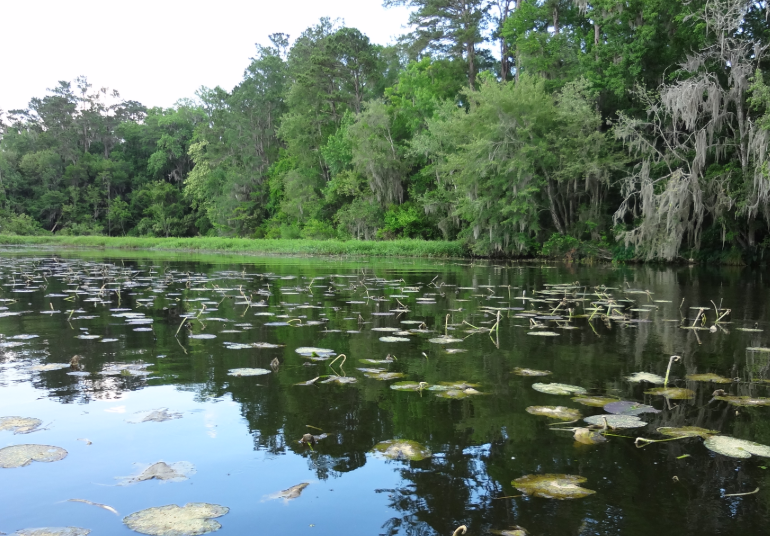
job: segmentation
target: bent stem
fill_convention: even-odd
[[[664,390],[667,386],[667,385],[669,378],[671,368],[674,361],[680,361],[682,357],[674,355],[676,356],[671,356],[667,369],[666,375],[664,381]]]
[[[670,441],[679,440],[688,438],[690,436],[684,436],[682,437],[676,437],[667,439],[655,440],[638,437],[635,439],[634,444],[637,448],[643,448],[653,443],[665,442]]]

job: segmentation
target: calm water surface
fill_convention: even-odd
[[[521,525],[534,535],[656,535],[766,534],[770,515],[770,459],[734,459],[708,451],[699,437],[635,448],[636,436],[661,439],[657,427],[695,425],[770,445],[770,407],[742,408],[710,400],[717,387],[735,395],[770,396],[770,354],[746,349],[770,346],[770,300],[765,271],[748,269],[469,264],[463,261],[305,259],[28,252],[5,252],[0,258],[0,415],[42,419],[45,429],[25,435],[0,430],[0,447],[29,443],[55,445],[69,451],[64,460],[0,470],[0,531],[8,533],[35,526],[73,526],[91,529],[93,534],[135,534],[120,522],[128,514],[154,506],[204,501],[229,507],[218,534],[396,535],[449,535],[463,523],[474,536]],[[549,428],[554,421],[525,412],[530,405],[560,405],[580,410],[584,417],[604,412],[560,396],[539,393],[530,386],[538,381],[574,384],[596,393],[654,405],[661,413],[644,415],[647,427],[618,431],[601,446],[577,444],[570,433]],[[522,496],[510,482],[527,474],[581,474],[594,495],[566,501]],[[398,391],[357,369],[377,367],[405,374],[400,380],[422,382],[465,381],[484,394],[458,399],[439,398],[436,391]],[[694,400],[670,401],[643,393],[653,385],[625,381],[634,371],[665,375],[670,355],[683,356],[670,372],[675,385],[696,391]],[[197,471],[184,482],[147,481],[122,486],[119,479],[158,461],[192,463]],[[374,445],[388,439],[413,439],[433,451],[424,461],[389,460],[370,453]],[[566,294],[576,317],[570,321],[539,320],[558,337],[528,336],[531,310],[548,315]],[[625,306],[627,321],[579,317],[608,296]],[[732,312],[718,331],[680,329],[693,324],[699,306],[708,307],[706,329],[714,323],[712,301]],[[312,360],[295,352],[298,347],[321,347],[346,356],[344,364]],[[684,381],[686,374],[709,372],[736,379],[731,385]],[[182,417],[164,422],[128,422],[161,407]],[[271,499],[271,495],[304,482],[310,483],[295,500]],[[515,366],[549,370],[552,375],[534,379],[511,374]],[[74,355],[82,356],[79,368],[39,371],[34,366],[69,362]],[[379,340],[394,333],[374,328],[417,329],[398,343]],[[272,373],[251,378],[228,375],[235,368],[264,368]],[[490,328],[496,319],[493,307],[502,311],[498,334],[475,333],[467,324]],[[305,433],[329,434],[312,449],[298,442]],[[356,379],[356,383],[320,384],[333,374]],[[390,353],[398,360],[382,365],[362,364],[361,359],[383,359]],[[82,499],[111,506],[119,514],[68,499]],[[445,334],[462,340],[450,345],[429,342]],[[575,288],[543,294],[552,284],[573,284]],[[186,314],[195,318],[175,335]],[[254,343],[272,343],[274,348],[246,347]],[[314,385],[295,385],[321,376]],[[725,497],[758,489],[754,495]]]

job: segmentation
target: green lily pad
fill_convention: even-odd
[[[516,479],[512,481],[513,486],[520,491],[531,496],[545,498],[562,500],[583,498],[595,493],[595,491],[584,488],[578,485],[588,480],[584,477],[575,475],[553,474],[544,474],[540,475],[529,475]]]
[[[631,382],[636,383],[644,381],[650,383],[662,385],[666,381],[663,377],[655,374],[643,372],[638,372],[626,377],[627,381]]]
[[[48,463],[62,460],[67,456],[68,452],[64,449],[54,446],[30,444],[19,445],[11,446],[0,449],[0,468],[14,468],[28,466],[32,461]]]
[[[405,337],[389,336],[385,336],[378,339],[382,342],[408,342],[412,339]]]
[[[425,383],[420,383],[408,381],[402,381],[390,385],[390,388],[394,390],[407,391],[418,391],[426,389],[429,385]]]
[[[456,381],[454,382],[439,382],[437,385],[436,383],[427,388],[432,391],[440,391],[459,390],[463,391],[470,388],[475,388],[479,386],[478,384],[474,384],[463,381]]]
[[[182,536],[206,534],[221,529],[221,524],[212,520],[228,513],[229,508],[207,503],[188,503],[183,507],[171,505],[150,508],[131,514],[123,519],[124,524],[130,529],[140,533],[155,536]]]
[[[645,413],[660,413],[660,411],[649,405],[628,401],[622,401],[612,402],[604,406],[604,410],[610,413],[628,415],[639,415]]]
[[[272,372],[266,369],[258,368],[238,368],[229,370],[228,375],[231,376],[257,376],[269,374]]]
[[[428,342],[436,344],[449,344],[457,342],[462,342],[462,339],[460,339],[449,337],[439,337],[437,338],[433,338],[428,340]]]
[[[535,330],[537,331],[528,331],[527,334],[528,335],[547,337],[555,337],[560,336],[560,334],[555,332],[549,331],[539,331]]]
[[[33,418],[13,417],[0,417],[0,431],[6,430],[11,431],[15,434],[26,434],[35,431],[42,424],[41,420]]]
[[[726,383],[732,383],[733,379],[723,377],[716,374],[710,373],[704,374],[696,374],[686,375],[685,377],[687,380],[701,382]]]
[[[584,422],[594,425],[604,426],[605,420],[608,427],[615,429],[627,429],[643,427],[647,425],[647,423],[638,417],[632,415],[612,414],[602,414],[588,417],[584,419]]]
[[[709,449],[723,455],[735,458],[749,458],[753,455],[763,457],[770,457],[770,447],[765,445],[745,440],[738,439],[727,436],[714,435],[709,437],[704,441],[704,445]]]
[[[512,373],[521,376],[529,377],[533,377],[544,376],[552,374],[550,371],[516,367],[513,369]]]
[[[556,395],[582,395],[587,393],[586,389],[578,386],[558,383],[533,383],[532,388],[539,392]]]
[[[685,426],[683,427],[664,427],[658,428],[658,432],[665,436],[681,438],[690,437],[700,437],[705,439],[720,432],[714,430],[710,430],[695,426]]]
[[[327,384],[331,383],[340,384],[346,384],[357,383],[357,379],[355,377],[351,377],[334,375],[318,383]]]
[[[475,395],[479,395],[484,394],[471,387],[463,389],[454,389],[442,390],[435,395],[440,398],[457,399],[466,398],[466,397]]]
[[[730,404],[743,407],[747,407],[770,406],[770,398],[763,397],[733,396],[726,395],[724,396],[719,396],[713,397],[717,400],[726,401]]]
[[[565,421],[573,421],[581,418],[582,414],[578,410],[561,406],[531,406],[526,408],[527,412],[534,415],[545,416],[549,418]]]
[[[380,381],[386,381],[401,378],[405,376],[405,373],[391,372],[368,372],[364,374],[367,378],[374,379]]]
[[[306,357],[313,356],[329,356],[335,353],[333,350],[320,348],[310,347],[300,347],[296,349],[295,348],[295,352],[301,355]]]
[[[695,398],[695,392],[689,389],[673,387],[668,387],[666,388],[656,388],[645,391],[645,394],[660,396],[664,396],[666,398],[676,400],[685,400]]]
[[[388,440],[379,443],[373,447],[372,452],[380,454],[388,458],[399,460],[419,461],[431,457],[432,455],[431,451],[416,441],[406,440]]]
[[[614,397],[592,396],[585,396],[581,397],[573,397],[572,400],[578,403],[586,406],[595,407],[603,407],[608,404],[619,401],[619,399]]]

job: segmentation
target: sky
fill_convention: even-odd
[[[94,86],[119,90],[122,99],[138,101],[147,106],[171,107],[179,98],[193,98],[197,88],[220,86],[229,90],[238,83],[255,50],[255,43],[270,44],[267,35],[278,32],[288,33],[293,39],[323,16],[344,19],[346,25],[358,28],[375,43],[386,44],[404,32],[409,12],[404,8],[383,8],[380,0],[64,0],[0,0],[0,18],[3,22],[0,43],[0,110],[25,108],[31,97],[41,97],[60,80],[73,81],[78,75],[86,75]]]

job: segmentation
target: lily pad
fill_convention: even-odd
[[[723,455],[735,458],[749,458],[753,455],[763,457],[770,457],[770,447],[765,445],[745,440],[738,439],[727,436],[714,435],[709,437],[704,441],[704,445],[709,449]]]
[[[382,342],[408,342],[412,339],[405,337],[389,336],[385,336],[378,339]]]
[[[133,424],[145,422],[162,422],[182,418],[182,413],[172,413],[167,410],[167,408],[160,408],[162,409],[139,411],[134,416],[126,421]]]
[[[73,527],[48,527],[44,528],[22,529],[12,534],[14,536],[86,536],[92,532],[88,529]]]
[[[668,387],[666,388],[656,388],[645,391],[645,394],[664,396],[665,398],[677,400],[685,400],[695,398],[695,392],[689,389],[673,387]]]
[[[409,391],[419,391],[427,388],[429,386],[425,383],[420,383],[408,381],[402,381],[390,385],[390,388],[394,390]]]
[[[555,337],[560,336],[560,334],[555,332],[549,331],[544,331],[534,330],[532,331],[528,331],[527,334],[528,335],[547,337]]]
[[[301,496],[302,491],[311,483],[305,482],[291,487],[285,490],[266,496],[266,499],[282,499],[285,501],[293,500]]]
[[[520,491],[531,496],[545,498],[562,500],[583,498],[595,493],[595,491],[584,488],[578,485],[588,480],[584,477],[575,475],[555,474],[545,474],[541,475],[529,475],[516,479],[512,481],[513,486]]]
[[[171,505],[149,508],[132,514],[123,519],[124,524],[129,528],[137,532],[154,536],[182,536],[206,534],[221,529],[221,524],[212,520],[228,513],[230,508],[206,503],[188,503],[183,507]]]
[[[627,381],[635,383],[644,381],[645,382],[656,384],[664,384],[665,380],[663,377],[655,374],[643,372],[638,372],[626,377]]]
[[[458,342],[462,342],[462,339],[460,339],[449,337],[439,337],[437,338],[433,338],[428,340],[428,342],[438,344],[450,344]]]
[[[526,408],[527,412],[534,415],[545,416],[549,418],[565,421],[573,421],[581,418],[582,414],[578,410],[561,406],[531,406]]]
[[[416,441],[406,440],[389,440],[376,444],[371,452],[381,454],[387,458],[399,460],[419,461],[431,457],[432,455],[431,451]]]
[[[138,475],[124,479],[124,484],[130,484],[154,479],[163,481],[176,482],[180,482],[188,479],[189,475],[194,474],[195,470],[193,464],[186,462],[178,462],[167,464],[164,462],[156,462],[145,469]]]
[[[604,406],[604,410],[609,413],[635,416],[645,413],[660,413],[660,411],[649,405],[628,401],[618,401],[616,402],[612,402]]]
[[[380,381],[386,381],[400,378],[404,377],[405,373],[391,372],[369,372],[364,374],[368,378],[374,379]]]
[[[453,389],[442,390],[435,395],[440,398],[457,399],[461,399],[470,396],[484,394],[471,387],[463,389]]]
[[[330,356],[335,354],[334,350],[328,349],[319,348],[311,347],[300,347],[296,349],[295,348],[295,352],[303,356],[308,357],[313,357]]]
[[[608,441],[600,431],[585,427],[575,429],[574,433],[574,437],[577,442],[587,445],[594,445]]]
[[[556,395],[582,395],[587,393],[586,389],[578,386],[558,383],[533,383],[532,388],[539,392]]]
[[[513,369],[512,373],[520,376],[531,377],[546,376],[552,374],[550,371],[516,367]]]
[[[700,437],[705,439],[720,432],[714,430],[710,430],[695,426],[685,426],[683,427],[660,427],[657,431],[663,435],[671,437],[683,438],[690,437]]]
[[[346,384],[357,383],[357,379],[355,377],[351,377],[334,375],[320,382],[324,384],[334,383],[339,384]]]
[[[33,418],[13,417],[0,417],[0,431],[5,430],[11,431],[15,434],[25,434],[33,432],[42,424],[41,420]]]
[[[51,371],[65,369],[71,366],[67,363],[51,363],[53,364],[38,365],[31,367],[31,370],[36,371]]]
[[[19,445],[11,446],[0,449],[0,468],[14,468],[28,466],[32,461],[48,463],[62,460],[67,456],[68,452],[64,449],[54,446],[30,444]]]
[[[238,368],[229,370],[228,375],[231,376],[259,376],[269,374],[272,372],[266,369],[258,368]]]
[[[736,396],[731,396],[727,395],[725,396],[719,396],[713,397],[717,400],[726,401],[730,404],[743,407],[747,407],[770,406],[770,398],[762,397]]]
[[[595,407],[603,407],[610,403],[619,401],[619,399],[611,397],[595,396],[585,396],[581,397],[573,397],[572,400],[578,403],[586,406]]]
[[[686,375],[685,377],[687,380],[700,382],[727,383],[732,383],[732,379],[720,376],[716,374],[710,373],[704,374],[694,374]]]
[[[627,429],[643,427],[647,425],[647,423],[634,415],[603,414],[601,415],[596,415],[585,418],[584,422],[594,425],[604,426],[605,422],[610,428],[617,429]]]

